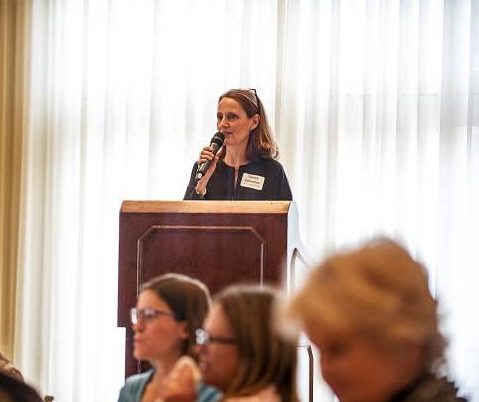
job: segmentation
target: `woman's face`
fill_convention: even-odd
[[[411,355],[408,348],[399,353],[388,349],[373,340],[350,333],[346,333],[308,328],[307,332],[312,342],[318,347],[320,355],[320,367],[324,378],[341,402],[383,402],[387,401],[404,386],[408,384],[410,377],[414,378],[417,364],[412,363],[417,355],[411,348]]]
[[[176,321],[172,311],[168,304],[164,301],[154,292],[150,290],[146,290],[140,293],[137,303],[138,321],[134,328],[134,358],[141,360],[150,360],[175,359],[181,355],[182,347],[182,343],[188,336],[185,323]],[[150,312],[156,310],[155,317],[146,317],[143,312]]]
[[[234,334],[220,304],[214,304],[205,320],[203,328],[210,336],[211,342],[203,345],[198,345],[199,359],[200,368],[205,382],[215,386],[221,390],[225,391],[233,379],[238,368],[239,364],[239,356],[238,347],[233,343],[217,342],[214,338],[221,338],[224,340],[230,340],[234,339]]]
[[[222,132],[225,136],[224,144],[228,146],[237,146],[246,148],[249,136],[251,131],[258,126],[259,120],[259,115],[255,114],[253,117],[249,118],[239,102],[231,98],[225,97],[218,103],[217,114],[217,129]]]

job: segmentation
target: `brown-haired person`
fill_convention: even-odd
[[[156,401],[158,397],[164,393],[169,385],[169,376],[175,370],[175,365],[182,356],[197,357],[194,349],[195,339],[195,329],[199,327],[205,318],[209,309],[210,301],[209,291],[202,282],[184,275],[176,274],[165,274],[149,281],[142,285],[136,307],[132,309],[131,315],[134,332],[134,355],[136,359],[149,361],[153,368],[146,372],[129,377],[120,393],[118,402],[145,402]],[[199,396],[198,400],[204,402],[215,401],[219,393],[211,387],[200,383],[197,391]]]
[[[257,401],[280,402],[297,402],[296,385],[296,345],[293,339],[285,339],[274,331],[273,318],[273,308],[278,296],[272,289],[253,286],[240,286],[236,285],[226,289],[216,296],[202,328],[197,331],[196,339],[198,346],[200,368],[205,382],[214,385],[223,392],[223,400],[230,402],[250,402]]]
[[[320,364],[323,377],[341,402],[456,402],[463,399],[458,397],[454,386],[438,373],[443,368],[445,341],[439,330],[437,304],[429,291],[427,275],[423,267],[402,247],[391,240],[378,239],[368,243],[361,248],[339,253],[327,259],[313,271],[305,286],[293,299],[289,307],[289,314],[301,323],[310,339],[317,347],[320,353]]]
[[[0,372],[2,372],[20,381],[24,381],[23,377],[20,371],[14,367],[10,361],[2,354],[0,352]]]
[[[264,107],[255,90],[249,89],[231,89],[220,96],[217,107],[217,130],[224,135],[224,144],[215,156],[211,147],[207,146],[202,149],[198,162],[194,164],[189,183],[184,196],[184,200],[195,200],[199,199],[214,200],[292,200],[292,195],[289,183],[282,165],[276,160],[279,154],[277,145],[270,127]],[[209,168],[199,180],[196,179],[198,167],[206,161],[211,161]]]
[[[38,394],[33,388],[22,381],[0,370],[0,402],[42,402],[41,398]]]

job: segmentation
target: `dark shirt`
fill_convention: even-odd
[[[206,188],[207,192],[204,198],[195,193],[195,177],[197,169],[197,163],[193,164],[190,180],[184,196],[184,200],[196,200],[200,199],[211,200],[263,200],[268,201],[281,200],[288,201],[292,200],[292,193],[286,175],[282,166],[278,161],[272,159],[260,158],[245,165],[239,167],[237,183],[235,188],[235,171],[233,167],[227,165],[220,159],[213,174],[207,184]]]
[[[458,391],[454,384],[445,378],[438,378],[432,374],[427,373],[421,376],[409,386],[397,393],[389,402],[467,402],[466,399],[458,396]]]

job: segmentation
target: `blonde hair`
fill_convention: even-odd
[[[260,118],[258,126],[252,131],[249,137],[246,152],[247,160],[254,160],[260,158],[276,159],[280,156],[277,144],[274,138],[273,132],[269,124],[267,116],[262,103],[254,89],[230,89],[219,97],[218,103],[225,97],[237,101],[241,106],[249,119],[257,113]]]
[[[277,293],[271,288],[248,285],[235,285],[227,288],[214,298],[214,303],[220,305],[236,338],[240,361],[234,378],[225,391],[224,400],[234,396],[244,396],[251,395],[271,385],[275,385],[278,392],[283,402],[297,402],[296,385],[296,373],[297,355],[295,339],[285,339],[274,330],[273,322],[273,310],[278,297]]]
[[[445,341],[438,328],[437,304],[429,291],[427,274],[422,265],[414,260],[406,250],[398,244],[388,239],[376,239],[356,250],[339,253],[328,258],[314,270],[304,287],[293,299],[289,307],[289,314],[298,319],[312,332],[321,327],[339,331],[346,331],[362,335],[391,348],[400,348],[405,341],[421,344],[425,347],[424,369],[436,370],[444,361]]]

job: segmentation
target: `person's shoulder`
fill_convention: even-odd
[[[200,402],[216,402],[220,400],[222,396],[222,394],[215,388],[211,386],[205,384],[204,382],[200,382],[198,386],[198,397],[197,401]]]
[[[282,165],[278,160],[265,157],[261,157],[257,159],[252,163],[254,163],[265,167],[269,170],[284,170]]]
[[[450,381],[446,378],[437,378],[431,379],[429,383],[424,388],[429,392],[430,396],[430,400],[436,402],[467,402],[467,399],[458,395],[459,391],[454,382]]]
[[[125,384],[131,385],[142,384],[148,382],[152,375],[153,375],[154,369],[147,370],[148,371],[130,376],[126,379]]]
[[[122,399],[122,396],[129,395],[140,395],[143,389],[150,379],[153,374],[154,370],[150,369],[148,371],[130,376],[125,380],[125,383],[120,393],[120,401],[125,400],[130,400],[128,399]]]
[[[406,398],[406,402],[467,402],[467,399],[459,396],[458,393],[458,389],[453,382],[450,381],[446,378],[438,378],[432,375],[427,377],[417,385],[416,389],[411,393],[409,398]]]

